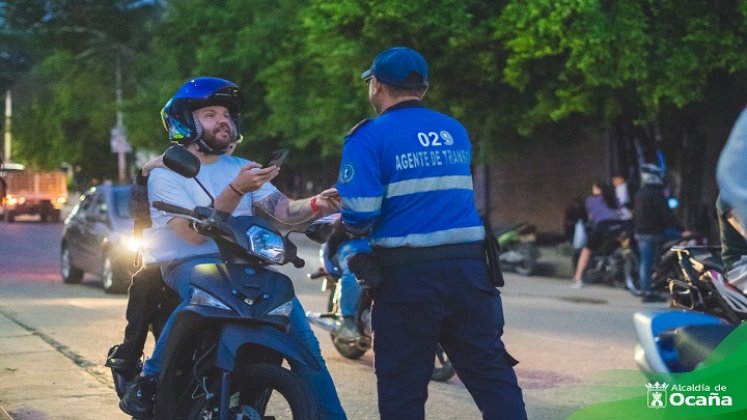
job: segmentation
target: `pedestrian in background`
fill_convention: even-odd
[[[641,182],[641,187],[635,195],[634,224],[635,237],[637,241],[640,258],[639,277],[643,303],[665,301],[663,297],[657,293],[651,291],[651,277],[654,266],[658,260],[661,245],[664,241],[681,237],[682,230],[667,202],[665,191],[666,186],[665,175],[661,168],[653,164],[645,163],[640,166]]]
[[[592,194],[585,199],[585,206],[588,216],[589,230],[587,243],[581,251],[574,275],[574,280],[571,286],[578,289],[583,287],[583,275],[591,258],[592,253],[596,251],[603,243],[610,227],[620,222],[621,220],[618,203],[614,188],[612,186],[597,179],[592,185]]]
[[[611,181],[614,188],[618,203],[621,220],[630,220],[633,216],[631,211],[633,207],[632,206],[628,184],[626,179],[622,174],[618,173],[612,176]]]
[[[581,251],[587,242],[587,238],[586,225],[588,221],[588,215],[583,200],[578,197],[572,197],[570,204],[565,208],[563,224],[564,239],[572,244],[573,249],[572,262],[573,271],[575,271]]]

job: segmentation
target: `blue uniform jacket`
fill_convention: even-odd
[[[345,224],[354,234],[367,234],[373,245],[383,247],[424,247],[448,244],[482,241],[485,234],[483,225],[475,207],[471,169],[471,144],[465,128],[455,119],[447,115],[425,108],[420,101],[408,101],[396,105],[372,120],[361,123],[350,132],[345,140],[337,187],[342,198],[342,216]]]

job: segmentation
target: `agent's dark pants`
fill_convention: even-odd
[[[134,274],[129,289],[129,298],[126,311],[127,324],[125,328],[124,340],[120,345],[113,357],[136,361],[141,358],[149,329],[152,324],[153,336],[157,339],[171,313],[181,301],[180,296],[164,283],[160,267],[155,265],[144,267]]]
[[[420,263],[383,269],[387,280],[374,293],[372,320],[379,407],[381,418],[385,420],[393,419],[414,420],[423,419],[428,384],[434,367],[436,345],[439,340],[458,374],[486,419],[520,420],[527,418],[522,395],[512,366],[516,363],[506,352],[501,339],[504,322],[500,293],[488,280],[485,261],[468,259],[454,259]]]

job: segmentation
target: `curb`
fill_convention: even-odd
[[[13,419],[1,405],[0,408],[0,420],[13,420]]]

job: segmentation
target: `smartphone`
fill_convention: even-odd
[[[266,165],[263,166],[266,168],[275,165],[278,167],[280,167],[286,158],[289,152],[289,148],[283,148],[273,151],[268,161]]]

